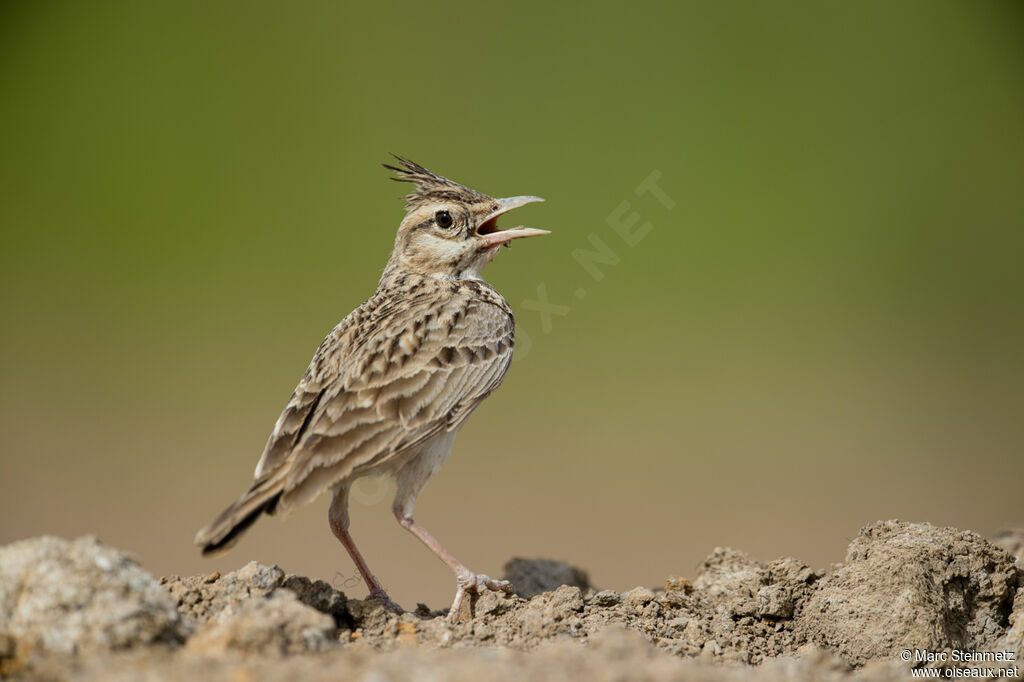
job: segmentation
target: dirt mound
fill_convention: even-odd
[[[1012,556],[973,533],[929,526],[888,522],[865,528],[849,547],[846,563],[821,581],[804,606],[800,629],[808,639],[835,651],[856,666],[875,659],[894,658],[904,649],[926,649],[930,651],[966,650],[977,651],[992,650],[1006,631],[1021,576]]]
[[[908,666],[936,664],[901,660],[902,650],[1016,652],[1017,666],[1024,655],[1024,578],[1011,554],[971,532],[891,521],[866,527],[851,544],[846,562],[826,574],[790,558],[760,564],[731,549],[716,549],[691,580],[674,576],[655,589],[639,587],[624,592],[594,589],[582,570],[551,560],[512,560],[505,575],[518,583],[518,595],[484,594],[465,606],[457,624],[446,623],[443,610],[391,615],[374,600],[352,600],[325,582],[285,574],[281,569],[252,563],[228,575],[162,578],[162,593],[175,608],[174,637],[154,637],[151,626],[85,656],[74,656],[34,635],[30,647],[23,642],[26,632],[39,632],[48,616],[56,629],[68,618],[66,608],[27,615],[16,594],[0,601],[0,662],[8,672],[55,679],[133,679],[144,669],[148,679],[330,679],[339,671],[387,680],[418,679],[434,674],[449,679],[653,679],[759,677],[763,679],[860,678],[904,679]],[[37,584],[22,578],[18,589],[47,590],[47,577],[37,577]],[[33,540],[0,550],[26,552]],[[10,625],[34,622],[34,631]],[[137,565],[114,563],[140,573]],[[139,600],[127,587],[124,598]]]
[[[128,555],[99,543],[94,537],[84,537],[72,542],[53,537],[45,536],[0,547],[0,674],[12,666],[12,662],[38,651],[54,654],[89,654],[155,643],[178,644],[188,635],[173,598]]]

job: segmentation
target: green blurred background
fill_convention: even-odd
[[[322,336],[374,289],[402,214],[399,187],[379,165],[391,150],[493,195],[537,194],[548,198],[515,218],[554,233],[502,252],[487,275],[518,312],[522,344],[508,380],[465,427],[450,461],[421,497],[417,517],[471,567],[494,575],[511,555],[563,557],[588,569],[597,584],[623,589],[688,574],[716,545],[732,545],[762,560],[793,554],[819,567],[837,561],[860,525],[895,516],[987,532],[1024,521],[1024,6],[1020,2],[732,2],[551,4],[255,2],[5,2],[0,10],[0,302],[0,542],[42,533],[91,534],[135,552],[154,574],[227,570],[253,558],[344,585],[353,566],[327,528],[325,498],[287,520],[265,519],[222,559],[202,560],[190,542],[195,530],[245,489],[269,431]],[[353,531],[371,565],[399,602],[445,605],[454,587],[446,568],[392,520],[388,487],[368,482],[357,487]],[[596,281],[571,255],[597,236],[620,259]],[[652,226],[641,242],[629,247],[607,223],[623,202]],[[655,170],[674,208],[634,189]],[[561,309],[547,328],[533,306],[540,286]]]

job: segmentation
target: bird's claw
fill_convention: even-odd
[[[513,584],[506,580],[493,579],[484,574],[476,574],[468,572],[457,575],[457,592],[448,616],[449,622],[457,622],[464,598],[466,594],[480,594],[482,590],[501,592],[507,595],[513,594]]]

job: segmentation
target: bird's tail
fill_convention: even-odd
[[[211,555],[227,549],[234,545],[245,531],[264,513],[273,513],[282,493],[282,482],[279,477],[258,478],[249,490],[197,533],[194,542],[202,548],[203,555]]]

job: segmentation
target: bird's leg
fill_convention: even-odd
[[[449,552],[422,526],[415,521],[412,515],[413,500],[408,509],[396,501],[393,511],[400,524],[416,536],[428,547],[454,572],[457,583],[457,591],[448,616],[450,622],[457,621],[466,593],[479,594],[481,588],[511,594],[514,586],[508,581],[493,579],[486,575],[473,573],[460,562]]]
[[[387,610],[397,614],[405,613],[403,608],[392,600],[372,573],[355,544],[349,531],[348,498],[349,486],[345,485],[336,489],[329,512],[329,523],[333,533],[341,542],[349,554],[366,584],[372,597],[379,599]]]
[[[512,593],[512,584],[507,581],[493,579],[485,575],[473,573],[444,548],[426,529],[414,520],[413,515],[417,497],[431,477],[447,458],[458,430],[439,435],[424,446],[420,452],[405,463],[396,474],[397,488],[392,510],[399,523],[417,537],[441,559],[454,572],[457,583],[457,591],[447,619],[452,622],[457,621],[466,593],[477,594],[483,589]]]

